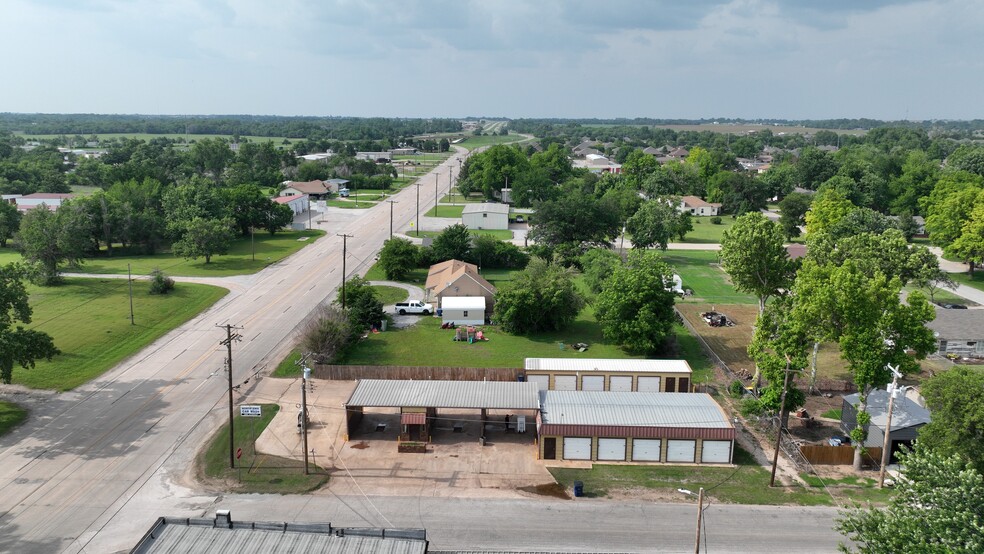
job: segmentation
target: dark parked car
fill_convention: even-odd
[[[946,309],[967,309],[967,305],[957,304],[943,304],[942,307]]]

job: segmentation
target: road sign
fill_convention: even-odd
[[[242,449],[240,448],[238,448],[236,454],[236,458],[239,459],[241,458],[242,453]]]
[[[261,405],[240,405],[240,415],[243,417],[261,417]]]

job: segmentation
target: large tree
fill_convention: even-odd
[[[24,257],[33,267],[30,273],[31,281],[43,286],[55,285],[60,279],[59,265],[63,263],[80,263],[84,253],[84,241],[80,241],[78,236],[71,233],[74,227],[65,224],[66,217],[56,212],[52,212],[42,205],[25,213],[15,240],[18,248]]]
[[[22,327],[32,322],[32,310],[28,301],[28,295],[23,282],[24,269],[16,264],[0,265],[0,382],[11,384],[13,368],[15,364],[27,369],[34,368],[36,360],[49,359],[61,352],[55,346],[51,337],[43,332]]]
[[[210,263],[213,256],[227,253],[233,239],[232,220],[228,219],[207,219],[196,217],[186,224],[184,233],[182,238],[172,244],[172,250],[174,254],[189,259],[205,258],[205,264]]]
[[[920,447],[930,448],[947,455],[958,455],[966,461],[974,465],[980,473],[984,474],[984,393],[984,370],[957,365],[928,379],[922,386],[921,391],[932,414],[931,422],[919,430]]]
[[[613,240],[617,233],[620,222],[617,213],[606,208],[601,202],[590,195],[578,192],[538,204],[536,215],[531,225],[530,239],[551,246],[558,246],[562,244],[569,244],[578,247],[607,245]]]
[[[721,245],[720,257],[723,269],[727,272],[737,290],[755,295],[759,302],[759,313],[763,312],[769,298],[788,288],[794,276],[795,266],[789,257],[784,245],[785,235],[781,227],[758,212],[751,212],[739,217],[731,228],[724,232]]]
[[[0,202],[0,247],[6,247],[8,240],[12,238],[19,228],[22,216],[15,205],[5,202]]]
[[[494,320],[507,331],[518,334],[526,334],[544,331],[556,331],[564,328],[572,323],[584,305],[584,300],[578,291],[573,281],[573,274],[571,270],[548,262],[540,258],[532,258],[526,269],[518,274],[514,280],[498,288],[495,297]]]
[[[655,247],[665,250],[670,240],[677,235],[677,229],[680,219],[679,213],[669,200],[657,199],[645,202],[634,215],[625,222],[626,230],[632,237],[633,245],[638,248],[650,248]]]
[[[652,354],[662,349],[667,339],[673,335],[673,326],[676,320],[673,308],[675,296],[671,289],[673,282],[673,271],[656,251],[634,250],[629,254],[627,263],[618,265],[609,278],[605,281],[594,305],[596,317],[600,324],[605,338],[622,346],[634,353]]]
[[[780,217],[779,223],[788,239],[800,236],[801,232],[799,228],[805,224],[805,214],[809,211],[812,200],[811,195],[794,192],[789,194],[779,202]]]
[[[454,224],[444,229],[434,240],[431,246],[432,262],[439,262],[452,259],[463,260],[467,260],[472,244],[472,238],[470,232],[466,226],[462,224]]]
[[[915,553],[968,554],[984,552],[984,476],[958,456],[952,456],[924,447],[920,439],[914,452],[900,452],[900,465],[903,469],[903,475],[896,485],[896,493],[889,498],[887,507],[856,507],[842,512],[836,523],[837,530],[853,542],[857,547],[842,546],[842,551],[876,554]]]
[[[387,279],[397,281],[405,279],[411,270],[416,266],[420,256],[419,248],[409,240],[397,237],[385,241],[379,255],[379,262]]]
[[[349,320],[354,331],[361,332],[379,324],[384,317],[382,302],[378,298],[375,290],[367,280],[357,276],[348,280],[345,285],[345,306]],[[336,302],[340,305],[342,301],[342,292],[340,288]]]

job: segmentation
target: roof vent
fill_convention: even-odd
[[[221,527],[232,528],[232,523],[230,510],[226,509],[221,509],[216,511],[215,526],[217,527]]]

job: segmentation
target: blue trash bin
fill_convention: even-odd
[[[575,481],[573,487],[574,497],[583,497],[583,482],[579,481]]]

